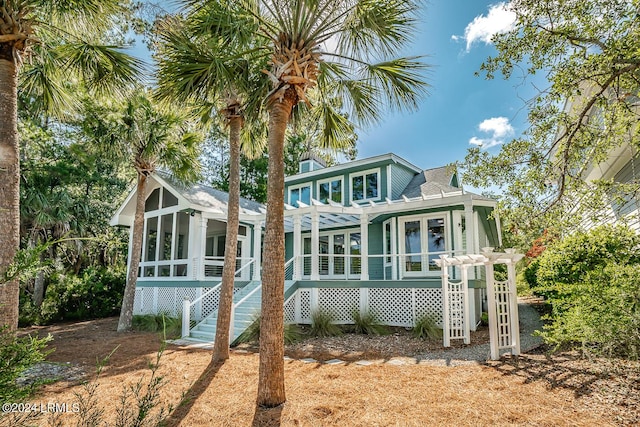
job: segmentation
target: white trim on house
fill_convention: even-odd
[[[295,185],[288,188],[287,201],[289,204],[293,204],[291,196],[293,190],[299,190],[299,191],[300,196],[302,192],[301,189],[304,188],[309,188],[309,196],[310,202],[313,198],[313,195],[312,190],[313,190],[311,181]],[[303,201],[301,197],[298,198],[297,205],[298,203],[300,207],[302,204],[306,205],[306,202]]]
[[[328,173],[338,173],[347,169],[355,168],[366,165],[366,164],[375,163],[387,160],[392,160],[394,163],[402,165],[419,174],[423,170],[414,165],[402,158],[391,153],[381,155],[341,164],[313,171],[301,173],[285,177],[285,183],[303,178],[307,179],[311,179],[316,176]]]
[[[365,202],[374,201],[379,201],[382,199],[381,176],[381,168],[374,168],[355,172],[349,174],[349,204],[357,203],[357,204]],[[369,198],[367,196],[367,175],[371,175],[371,174],[375,173],[377,177],[376,182],[376,188],[377,196]],[[362,187],[363,199],[354,199],[354,191],[353,178],[357,177],[362,177]]]
[[[337,203],[344,205],[345,203],[345,188],[344,177],[341,175],[335,177],[317,181],[316,184],[316,193],[318,201],[321,198],[320,193],[320,186],[323,184],[329,183],[329,198],[332,202]],[[332,198],[333,193],[331,184],[335,181],[340,181],[340,202],[335,202]],[[328,200],[327,203],[331,203]]]

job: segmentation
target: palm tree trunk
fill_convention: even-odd
[[[213,361],[217,362],[229,359],[229,348],[231,324],[231,310],[233,302],[234,276],[235,276],[239,218],[240,178],[240,133],[242,125],[242,118],[236,116],[229,119],[230,134],[229,136],[230,152],[229,194],[225,246],[225,256],[222,277],[222,282],[213,354]]]
[[[285,133],[293,105],[293,101],[288,95],[280,102],[274,100],[269,108],[269,147],[267,207],[263,256],[263,279],[261,312],[259,378],[257,400],[257,404],[264,407],[275,407],[286,402],[284,380],[284,216],[284,147]]]
[[[0,243],[0,327],[7,325],[11,331],[16,331],[18,324],[19,296],[19,282],[17,278],[2,284],[2,278],[13,261],[16,253],[19,248],[19,172],[20,168],[17,126],[17,70],[10,47],[5,44],[0,45]]]
[[[144,225],[144,208],[145,204],[147,176],[140,172],[138,172],[136,207],[134,219],[132,238],[132,247],[129,270],[126,283],[117,330],[119,332],[130,330],[132,325],[133,309],[138,272],[142,250],[142,246]]]

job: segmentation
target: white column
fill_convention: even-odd
[[[313,211],[311,215],[311,280],[319,280],[319,215],[317,211]]]
[[[254,266],[253,280],[257,281],[261,280],[261,246],[262,232],[261,222],[259,221],[254,223],[253,234],[253,252],[255,261]]]
[[[463,300],[463,313],[464,335],[464,343],[469,345],[470,341],[470,325],[472,321],[470,317],[469,297],[468,276],[468,266],[460,265],[461,273],[461,288]]]
[[[398,280],[398,264],[399,266],[398,259],[399,261],[398,255],[399,251],[397,249],[398,241],[399,241],[398,237],[398,233],[397,218],[393,218],[391,221],[391,236],[392,242],[391,249],[392,259],[391,257],[392,263],[392,280]]]
[[[451,319],[449,297],[449,292],[450,284],[449,286],[448,264],[446,261],[446,256],[440,255],[441,276],[442,284],[442,288],[443,316],[442,322],[443,332],[443,347],[450,347],[450,331]]]
[[[302,243],[301,232],[301,215],[294,215],[293,220],[293,224],[294,228],[293,233],[293,255],[294,259],[293,264],[293,280],[300,280],[302,275],[302,267],[303,257],[301,243]]]
[[[360,280],[369,280],[368,257],[368,216],[366,213],[362,213],[360,217],[361,248],[361,275]]]
[[[473,254],[477,253],[475,248],[476,248],[477,237],[476,233],[475,221],[475,217],[473,209],[473,205],[471,201],[464,203],[465,226],[466,242],[466,254]],[[476,269],[474,266],[469,272],[469,279],[476,279]]]
[[[207,226],[208,220],[201,213],[200,222],[200,244],[199,251],[195,255],[198,261],[196,262],[197,270],[195,276],[197,280],[204,280],[204,258],[206,250],[206,242]]]

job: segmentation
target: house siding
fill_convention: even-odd
[[[391,173],[391,194],[390,198],[393,200],[398,200],[401,196],[403,191],[416,174],[415,172],[408,169],[400,165],[394,164],[390,165]]]

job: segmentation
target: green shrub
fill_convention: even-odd
[[[29,295],[22,293],[20,310],[21,324],[44,324],[62,320],[78,320],[98,318],[113,316],[119,314],[126,277],[126,272],[125,268],[113,269],[89,267],[79,276],[64,272],[55,272],[49,276],[45,298],[40,308],[34,306]]]
[[[43,350],[51,339],[51,336],[41,339],[35,338],[31,336],[24,338],[17,338],[14,333],[5,328],[0,329],[0,404],[14,402],[28,395],[32,389],[19,387],[16,383],[16,380],[23,371],[37,363],[43,361],[48,352],[43,352]]]
[[[428,339],[435,340],[442,339],[442,329],[438,326],[434,316],[429,315],[425,315],[418,318],[413,329],[413,335],[417,338]]]
[[[622,227],[603,226],[584,233],[577,233],[553,244],[538,258],[539,265],[536,277],[539,292],[544,294],[551,306],[550,322],[546,326],[542,335],[549,344],[559,345],[569,344],[597,354],[608,356],[620,356],[635,359],[639,357],[640,338],[638,333],[640,322],[640,237],[630,230]]]
[[[163,314],[148,314],[146,315],[134,315],[132,321],[132,327],[134,330],[150,332],[162,332],[169,339],[180,337],[182,333],[182,319],[173,317]]]
[[[374,313],[370,311],[363,314],[358,310],[354,310],[352,314],[353,319],[355,326],[355,332],[360,334],[373,335],[384,335],[388,334],[389,330],[386,326],[381,324],[378,316]]]
[[[640,284],[640,265],[623,265],[612,263],[604,267],[599,267],[588,273],[583,280],[570,286],[570,293],[561,290],[562,298],[553,297],[551,321],[541,334],[548,343],[555,345],[571,344],[578,345],[584,352],[590,352],[609,357],[621,357],[636,360],[640,357]],[[559,288],[564,287],[560,283]]]
[[[328,311],[322,310],[316,310],[311,314],[312,322],[310,330],[310,335],[318,337],[324,337],[337,336],[342,334],[342,331],[339,326],[334,323],[335,316]]]

